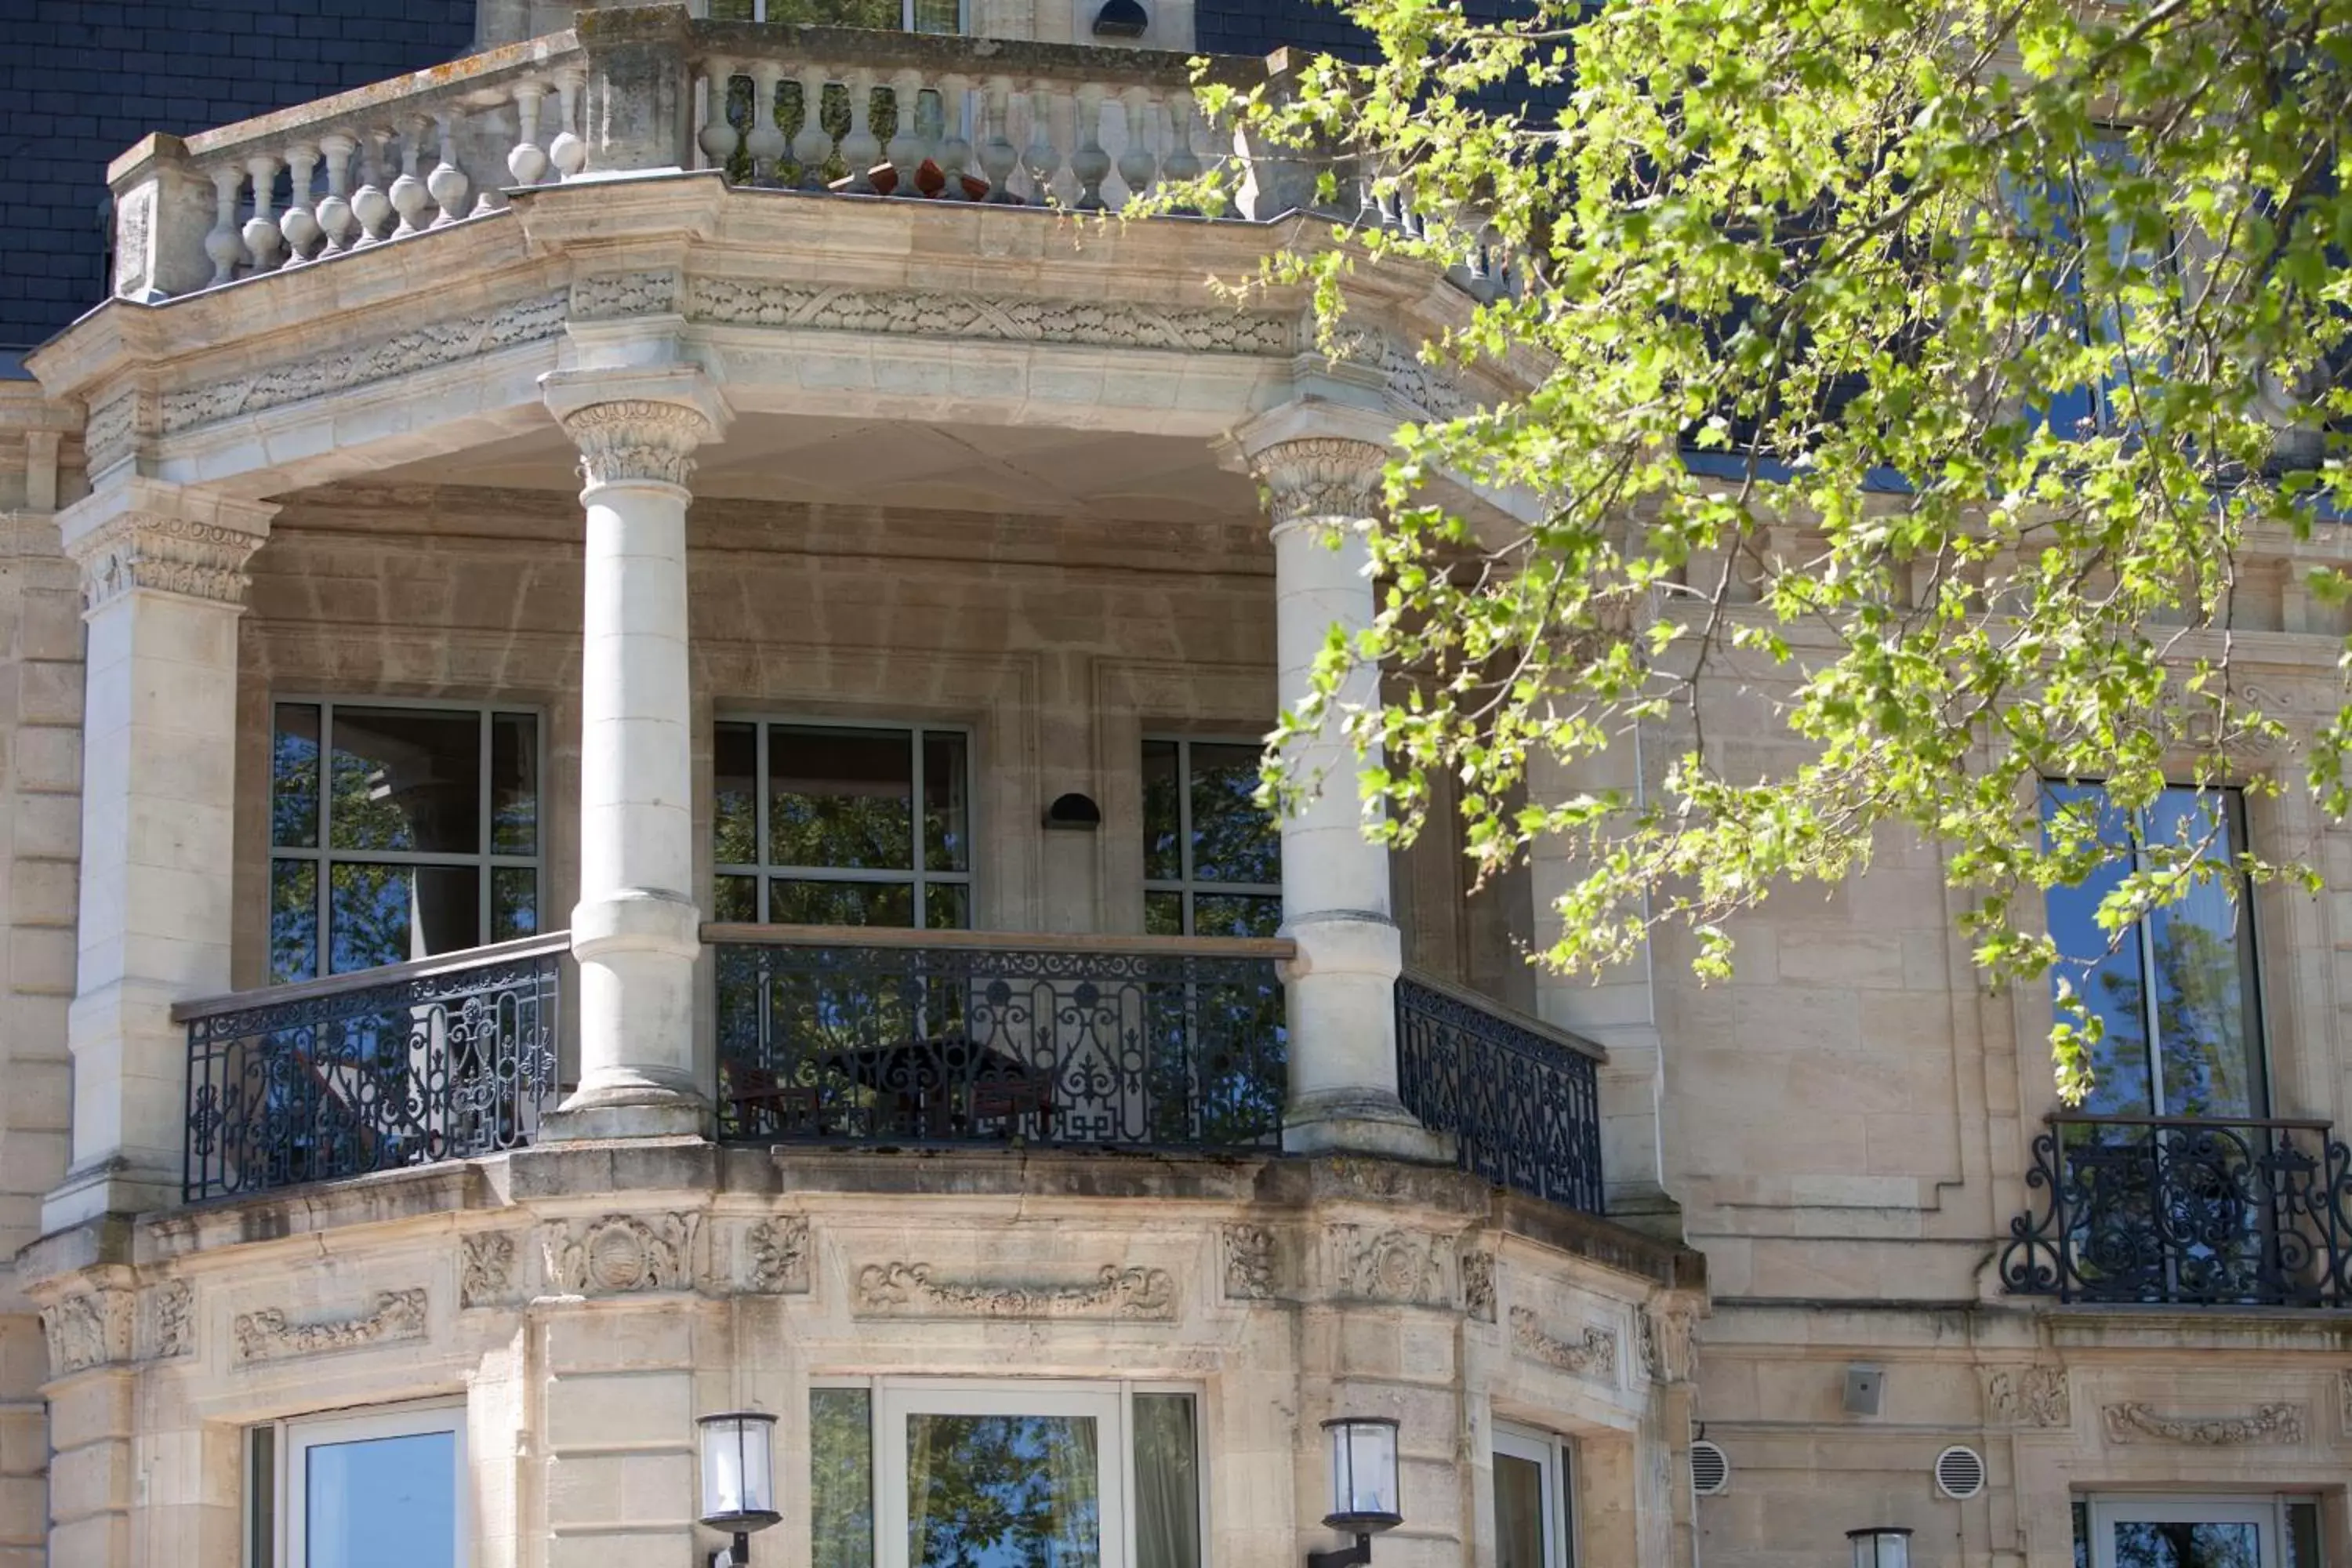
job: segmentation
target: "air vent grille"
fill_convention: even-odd
[[[1986,1481],[1986,1467],[1982,1456],[1968,1447],[1955,1446],[1946,1449],[1937,1458],[1934,1472],[1937,1488],[1948,1498],[1958,1500],[1972,1499],[1983,1490]]]
[[[1730,1481],[1730,1467],[1727,1458],[1719,1447],[1709,1441],[1700,1440],[1693,1443],[1690,1449],[1690,1463],[1694,1493],[1703,1497],[1718,1496],[1727,1491]]]

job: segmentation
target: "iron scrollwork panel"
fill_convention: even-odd
[[[1405,977],[1396,986],[1400,1095],[1423,1125],[1454,1136],[1462,1168],[1498,1184],[1588,1213],[1603,1213],[1596,1073],[1594,1060],[1503,1017]]]

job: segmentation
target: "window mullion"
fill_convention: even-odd
[[[2136,923],[2135,939],[2137,947],[2143,993],[2140,1008],[2150,1078],[2149,1095],[2151,1114],[2161,1117],[2168,1113],[2165,1090],[2165,1065],[2158,1002],[2158,979],[2154,953],[2153,914],[2144,916]],[[2144,871],[2148,870],[2148,826],[2143,814],[2137,814],[2135,868]]]
[[[924,873],[926,864],[924,825],[925,742],[923,728],[917,726],[909,729],[910,804],[910,869],[912,877],[913,926],[917,930],[928,929],[927,890]]]
[[[1187,937],[1195,933],[1194,898],[1194,865],[1191,790],[1192,773],[1192,742],[1187,738],[1177,742],[1177,779],[1178,792],[1180,868],[1182,888],[1181,905],[1181,934]]]
[[[493,764],[494,731],[493,715],[486,705],[478,716],[478,852],[477,860],[478,908],[477,945],[493,941],[494,906],[491,861],[495,835],[493,817],[494,769]]]
[[[754,724],[755,752],[754,763],[755,844],[754,848],[755,916],[762,925],[771,921],[769,893],[769,865],[772,856],[769,815],[770,724],[763,721]],[[763,8],[765,0],[758,0]]]
[[[312,977],[322,979],[329,975],[331,936],[330,929],[333,777],[334,703],[321,700],[320,707],[319,787],[320,798],[317,826],[319,855],[314,890],[314,917]]]

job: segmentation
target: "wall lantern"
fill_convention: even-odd
[[[701,1524],[733,1534],[731,1548],[710,1553],[709,1568],[744,1568],[749,1562],[749,1534],[777,1523],[772,1468],[772,1440],[777,1416],[755,1412],[731,1412],[699,1418],[701,1449]]]
[[[1913,1532],[1909,1528],[1880,1526],[1849,1531],[1847,1536],[1852,1547],[1852,1568],[1908,1568],[1908,1541]]]
[[[1399,1422],[1388,1417],[1339,1417],[1321,1423],[1330,1447],[1331,1509],[1322,1521],[1329,1528],[1356,1535],[1353,1547],[1307,1554],[1307,1568],[1359,1568],[1370,1563],[1370,1536],[1401,1524],[1398,1442]]]

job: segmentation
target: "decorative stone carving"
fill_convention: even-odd
[[[2200,1447],[2281,1444],[2291,1445],[2304,1443],[2307,1427],[2302,1406],[2284,1403],[2259,1406],[2249,1415],[2228,1417],[2189,1417],[2162,1415],[2145,1403],[2127,1402],[2105,1406],[2101,1414],[2106,1436],[2111,1443],[2125,1444],[2148,1439]]]
[[[1496,1321],[1495,1255],[1485,1250],[1472,1249],[1461,1253],[1459,1264],[1465,1310],[1473,1320],[1490,1323]]]
[[[582,476],[587,485],[654,480],[686,488],[694,469],[694,448],[714,434],[703,415],[683,405],[640,398],[588,405],[564,416],[564,427],[580,449]]]
[[[670,1213],[651,1221],[632,1215],[610,1215],[586,1224],[552,1222],[543,1227],[542,1240],[547,1284],[554,1292],[572,1295],[598,1295],[691,1289],[696,1276],[695,1249],[700,1228],[700,1215]]]
[[[760,1293],[805,1293],[811,1289],[810,1259],[810,1226],[805,1216],[789,1215],[760,1221],[748,1229],[746,1243],[750,1267],[749,1288]]]
[[[84,423],[83,437],[86,468],[90,474],[100,474],[131,453],[136,433],[138,400],[135,391],[126,390],[91,407]]]
[[[1367,329],[1342,331],[1337,358],[1377,371],[1386,381],[1392,396],[1433,419],[1453,420],[1476,412],[1480,405],[1443,371],[1423,362],[1415,353],[1384,333]]]
[[[95,609],[135,589],[226,605],[241,605],[249,581],[243,568],[263,540],[256,533],[161,512],[126,510],[69,547],[82,572],[85,608]]]
[[[166,435],[441,365],[470,360],[499,350],[561,335],[567,318],[570,294],[558,291],[511,303],[491,310],[430,324],[349,349],[315,353],[268,369],[164,395],[160,426]]]
[[[1166,1268],[1105,1265],[1087,1284],[1049,1285],[938,1279],[928,1263],[898,1261],[866,1266],[858,1272],[853,1290],[852,1312],[864,1317],[976,1317],[1021,1320],[1104,1319],[1172,1322],[1179,1315],[1175,1279]]]
[[[1331,1263],[1330,1277],[1336,1295],[1360,1300],[1450,1306],[1453,1299],[1445,1278],[1444,1259],[1450,1248],[1437,1237],[1407,1230],[1353,1225],[1332,1226],[1327,1236]]]
[[[53,1374],[60,1376],[109,1363],[127,1362],[131,1358],[135,1297],[127,1289],[98,1289],[66,1297],[40,1311]]]
[[[2339,1433],[2352,1436],[2352,1370],[2347,1370],[2339,1373]]]
[[[115,211],[114,273],[113,292],[117,297],[135,297],[144,293],[150,281],[150,259],[156,187],[151,184],[134,187],[121,197]]]
[[[381,1343],[423,1338],[426,1331],[426,1291],[420,1287],[376,1293],[372,1310],[362,1316],[299,1324],[290,1323],[284,1310],[273,1309],[237,1315],[233,1324],[236,1362],[249,1364],[297,1356],[363,1348]]]
[[[1689,1381],[1695,1374],[1693,1339],[1695,1314],[1688,1307],[1643,1307],[1636,1319],[1637,1343],[1645,1374],[1655,1381],[1672,1384]]]
[[[504,1232],[469,1235],[461,1239],[459,1264],[459,1303],[462,1308],[475,1308],[498,1304],[507,1297],[510,1285],[515,1252],[513,1238]]]
[[[1253,1300],[1270,1299],[1274,1289],[1275,1238],[1269,1228],[1254,1225],[1234,1225],[1223,1226],[1224,1289],[1227,1298]]]
[[[687,281],[685,313],[691,321],[1021,342],[1066,343],[1257,355],[1289,355],[1297,347],[1297,325],[1288,316],[1211,308],[1154,307],[1124,302],[1037,300],[1008,296],[863,289],[698,276]]]
[[[1272,528],[1278,530],[1302,521],[1351,522],[1379,515],[1387,451],[1376,445],[1342,438],[1313,437],[1276,443],[1255,455],[1252,464],[1265,490]]]
[[[2008,1426],[2048,1428],[2066,1426],[2071,1421],[2071,1403],[2066,1374],[2063,1367],[2041,1365],[2014,1369],[1992,1370],[1986,1376],[1987,1406],[1994,1421]]]
[[[1561,1340],[1545,1332],[1532,1310],[1516,1305],[1508,1311],[1513,1344],[1520,1353],[1541,1363],[1570,1373],[1604,1383],[1614,1382],[1616,1364],[1616,1342],[1614,1335],[1599,1326],[1586,1326],[1579,1339]]]
[[[571,317],[576,321],[604,320],[675,311],[677,307],[677,279],[676,274],[663,269],[593,275],[575,279],[571,295]]]
[[[149,1320],[152,1353],[156,1358],[168,1359],[194,1353],[195,1348],[192,1287],[184,1280],[169,1280],[156,1287],[149,1295]]]

